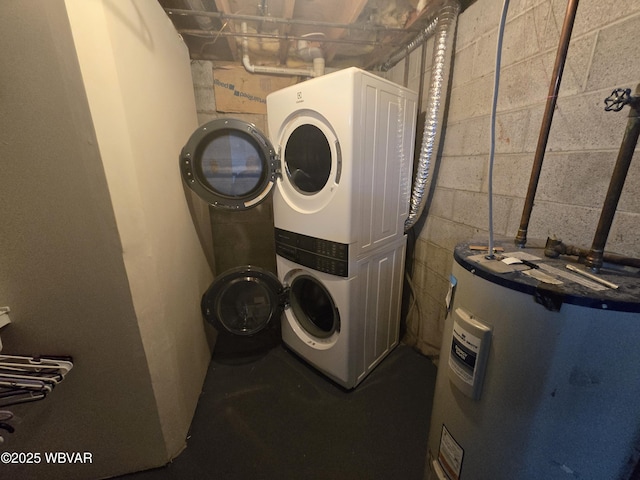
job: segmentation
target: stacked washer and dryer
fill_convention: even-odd
[[[349,68],[307,81],[270,94],[267,98],[268,138],[253,125],[236,119],[217,119],[202,126],[194,132],[180,155],[181,174],[186,184],[214,207],[244,210],[263,202],[273,190],[277,275],[251,266],[240,266],[219,276],[202,298],[203,314],[221,331],[237,335],[256,335],[274,322],[280,322],[282,340],[289,349],[344,388],[355,388],[398,343],[406,237],[403,226],[409,210],[417,103],[416,93],[358,68]]]

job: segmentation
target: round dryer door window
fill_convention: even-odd
[[[291,282],[289,296],[290,307],[301,327],[308,333],[316,338],[325,339],[340,331],[340,319],[338,310],[332,297],[324,285],[317,279],[309,275],[302,274],[295,277]]]
[[[265,270],[249,266],[241,266],[224,273],[214,281],[202,298],[202,312],[206,320],[218,329],[237,335],[253,335],[264,329],[274,318],[278,320],[283,308],[283,302],[281,298],[282,287],[276,276]]]
[[[216,119],[195,130],[180,154],[181,173],[186,184],[196,193],[211,205],[241,210],[253,207],[266,199],[274,184],[276,164],[275,151],[266,137],[251,124],[237,119]]]
[[[287,141],[284,153],[284,159],[287,175],[294,188],[304,194],[315,194],[323,189],[330,177],[332,165],[332,152],[328,141],[322,130],[312,124],[304,124],[297,127],[290,135]]]

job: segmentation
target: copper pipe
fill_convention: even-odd
[[[527,232],[539,179],[552,121],[565,63],[578,4],[578,0],[569,0],[561,33],[549,91],[538,141],[534,158],[534,162],[524,206],[520,226],[514,243],[521,248],[526,245],[527,237]]]
[[[623,187],[640,134],[640,85],[637,85],[635,95],[627,102],[631,107],[628,121],[609,186],[591,249],[586,258],[586,266],[597,272],[601,268],[603,263],[604,249],[616,211]]]
[[[576,246],[564,244],[562,241],[554,238],[548,238],[545,246],[544,255],[550,258],[557,258],[561,255],[577,256],[581,259],[585,259],[589,254],[589,250],[581,248]],[[603,261],[609,263],[630,266],[640,268],[640,259],[636,258],[628,257],[617,254],[607,252],[603,252]]]

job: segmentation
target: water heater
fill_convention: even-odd
[[[566,268],[567,263],[583,270],[574,260],[545,258],[542,249],[523,249],[513,254],[526,257],[533,267],[523,266],[515,271],[488,268],[465,243],[455,248],[452,277],[456,286],[450,295],[449,313],[446,319],[430,427],[426,477],[432,480],[579,480],[632,479],[640,457],[640,373],[638,355],[640,344],[640,278],[636,272],[602,269],[598,275],[619,288],[612,288],[584,279]]]

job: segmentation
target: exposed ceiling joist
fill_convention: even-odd
[[[420,0],[158,0],[187,44],[192,58],[237,63],[241,58],[240,43],[246,38],[252,61],[257,65],[299,67],[310,63],[308,55],[303,55],[304,41],[311,50],[320,48],[328,68],[342,68],[348,66],[368,68],[384,63],[393,53],[413,39],[433,16],[444,0],[426,0],[426,7],[419,12],[415,9]],[[462,8],[475,0],[461,0]],[[248,26],[246,35],[241,32],[243,22]]]

